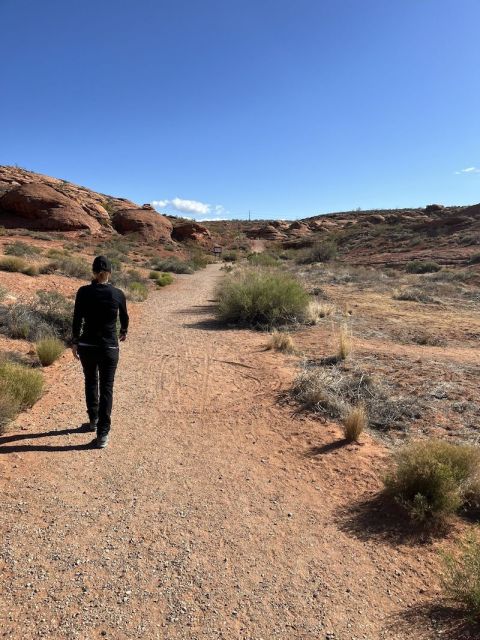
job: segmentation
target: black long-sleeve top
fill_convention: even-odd
[[[129,319],[124,292],[110,284],[101,284],[94,281],[90,284],[80,287],[76,295],[72,327],[72,340],[74,344],[81,344],[110,348],[118,347],[118,342],[116,326],[118,316],[120,320],[120,335],[126,335],[128,329]]]

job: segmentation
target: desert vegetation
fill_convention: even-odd
[[[394,464],[392,471],[386,476],[385,484],[388,491],[402,507],[406,509],[412,518],[421,521],[440,521],[462,509],[472,508],[477,509],[480,504],[480,450],[470,445],[454,444],[438,440],[427,440],[414,442],[396,451],[393,458]]]
[[[216,291],[218,317],[225,323],[260,328],[270,328],[293,324],[302,320],[307,309],[309,298],[307,293],[299,281],[292,276],[280,271],[257,269],[246,269],[226,275]]]

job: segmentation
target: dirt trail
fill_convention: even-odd
[[[71,432],[84,418],[81,371],[77,363],[66,360],[63,380],[17,421],[17,430],[0,437],[2,486],[0,572],[0,628],[2,637],[19,638],[205,639],[405,639],[435,638],[434,631],[404,624],[407,611],[435,588],[431,570],[436,563],[434,551],[390,540],[375,526],[380,512],[370,513],[368,522],[347,510],[355,501],[373,495],[378,487],[377,472],[385,452],[370,441],[363,447],[337,447],[335,428],[294,414],[277,399],[290,383],[294,364],[283,356],[262,351],[265,336],[248,331],[219,331],[211,321],[211,297],[220,269],[213,265],[205,271],[180,278],[176,285],[155,293],[146,303],[123,348],[117,380],[111,446],[103,451],[85,449],[90,435]]]

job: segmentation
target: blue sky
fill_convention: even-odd
[[[159,210],[184,213],[198,219],[220,217],[251,217],[296,218],[337,210],[418,206],[433,202],[465,204],[480,202],[480,48],[478,44],[480,0],[136,0],[84,0],[75,3],[62,0],[0,0],[2,95],[0,102],[0,164],[13,164],[69,180],[109,194],[130,198],[139,203],[156,202]]]

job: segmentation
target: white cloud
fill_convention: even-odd
[[[474,167],[468,167],[466,168],[455,172],[456,175],[467,174],[480,174],[480,168]]]
[[[217,216],[227,215],[229,213],[223,206],[218,204],[213,206],[209,204],[194,200],[182,199],[177,197],[170,200],[166,199],[162,200],[155,200],[151,202],[152,206],[159,209],[164,209],[168,207],[177,211],[195,216],[197,215],[208,216],[214,216],[211,218],[202,218],[202,220],[213,219],[221,219]]]

